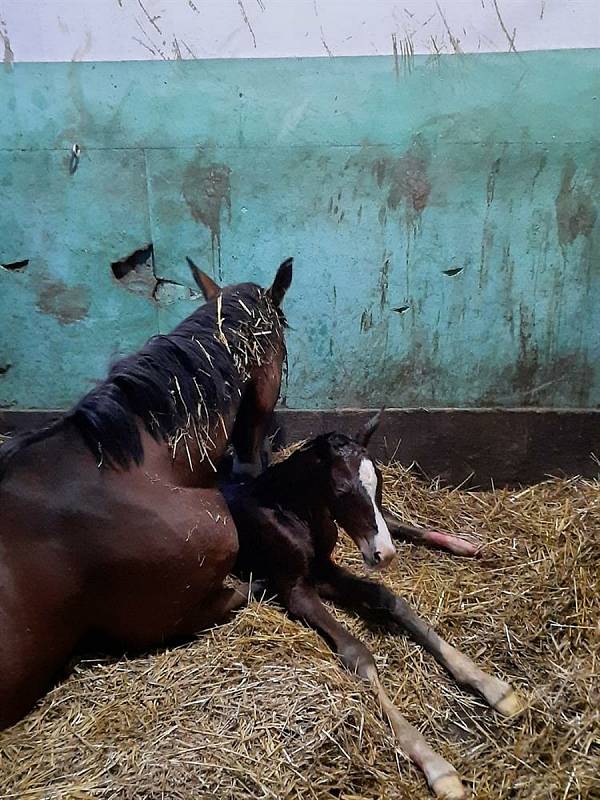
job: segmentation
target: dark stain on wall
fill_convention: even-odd
[[[494,198],[496,179],[500,169],[501,159],[497,158],[493,163],[487,181],[486,200],[488,208],[492,203]]]
[[[372,313],[370,310],[364,309],[361,315],[360,324],[360,328],[361,332],[367,332],[373,325]]]
[[[74,323],[82,319],[87,315],[90,305],[89,290],[83,286],[69,286],[60,280],[44,280],[41,285],[36,305],[41,312],[53,316],[62,324],[66,325]]]
[[[184,173],[183,184],[183,194],[193,218],[210,230],[213,259],[213,268],[217,265],[219,280],[223,278],[221,267],[221,217],[223,210],[227,209],[228,221],[231,222],[231,189],[230,180],[231,170],[227,165],[219,163],[203,164],[201,153],[196,160],[189,165]],[[218,259],[215,265],[215,251]]]
[[[512,381],[513,386],[517,391],[526,392],[533,390],[534,380],[539,369],[539,354],[535,335],[533,319],[531,313],[521,305],[519,311],[519,351],[515,372]]]
[[[485,406],[498,405],[499,399],[509,397],[524,407],[540,406],[550,401],[559,383],[566,381],[574,388],[575,402],[582,407],[588,406],[594,379],[594,370],[580,352],[562,352],[549,354],[539,347],[539,335],[536,335],[536,324],[533,311],[522,304],[515,314],[515,326],[518,325],[518,351],[514,362],[499,370],[490,383],[490,387],[477,401],[478,405]]]
[[[563,168],[561,186],[555,202],[558,234],[560,243],[563,248],[567,245],[573,243],[578,236],[590,237],[597,218],[597,209],[591,197],[583,190],[573,186],[573,181],[576,171],[576,165],[573,159],[568,158]]]
[[[567,381],[571,385],[576,403],[582,408],[590,405],[590,396],[594,378],[594,369],[579,352],[564,353],[552,357],[548,362],[543,362],[537,350],[530,350],[524,358],[518,361],[512,376],[503,369],[495,392],[490,392],[488,396],[497,398],[506,388],[507,383],[517,391],[519,405],[525,407],[542,406],[549,402],[559,383]]]
[[[431,189],[431,185],[428,175],[430,152],[422,137],[417,136],[403,155],[398,158],[384,156],[377,159],[373,164],[372,170],[378,186],[387,188],[386,204],[388,209],[397,210],[401,203],[405,204],[408,220],[412,221],[420,216],[427,205]]]
[[[402,386],[409,403],[413,403],[420,393],[423,386],[428,387],[435,397],[435,387],[439,379],[439,369],[436,364],[433,355],[433,350],[422,341],[417,339],[404,358],[396,362],[392,361],[386,365],[386,381],[387,385],[382,393],[382,400],[394,386]],[[375,393],[378,389],[373,385],[372,389]]]
[[[539,164],[532,181],[532,192],[535,187],[537,180],[546,166],[547,164],[547,156],[544,152],[540,158]]]
[[[380,307],[382,311],[386,307],[388,299],[389,281],[391,262],[390,257],[387,256],[387,253],[384,253],[384,259],[379,274],[378,289],[380,300]]]

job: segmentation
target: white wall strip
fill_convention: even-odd
[[[8,65],[13,61],[130,60],[192,58],[241,58],[341,56],[388,54],[427,54],[437,52],[491,52],[600,47],[600,0],[372,0],[0,0],[0,55]]]

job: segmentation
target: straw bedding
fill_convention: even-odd
[[[0,735],[0,798],[168,798],[237,798],[320,798],[414,800],[431,796],[421,775],[396,748],[370,692],[344,671],[317,635],[285,617],[274,602],[251,603],[227,624],[202,634],[191,644],[140,658],[82,662],[23,722]],[[469,560],[400,544],[398,560],[380,579],[405,596],[447,639],[522,691],[529,704],[523,716],[504,721],[477,699],[458,689],[432,658],[405,637],[371,629],[350,616],[335,612],[374,652],[386,688],[407,718],[455,765],[478,799],[553,800],[600,797],[599,691],[600,484],[594,481],[553,479],[522,491],[467,492],[423,484],[410,470],[385,466],[385,502],[414,524],[429,523],[479,535],[484,541],[484,560]],[[363,573],[359,554],[344,536],[339,547],[339,559]]]

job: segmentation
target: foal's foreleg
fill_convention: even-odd
[[[414,544],[447,551],[456,555],[474,557],[479,554],[480,546],[459,536],[444,531],[413,527],[399,522],[398,518],[386,510],[383,510],[383,516],[393,538],[404,540]]]
[[[518,696],[509,684],[484,672],[467,656],[442,639],[405,601],[380,584],[356,576],[331,562],[317,586],[320,595],[368,616],[374,616],[381,621],[399,624],[446,668],[459,684],[477,692],[498,712],[511,717],[522,709],[522,704]]]
[[[423,737],[400,713],[388,696],[381,684],[375,663],[369,650],[330,615],[313,587],[301,579],[290,590],[285,592],[282,598],[289,611],[315,629],[325,638],[347,668],[369,682],[389,720],[400,747],[422,770],[431,788],[437,796],[451,800],[460,800],[465,797],[464,789],[455,768],[431,748]]]

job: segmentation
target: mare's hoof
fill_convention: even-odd
[[[452,774],[447,774],[440,777],[434,781],[431,787],[436,797],[443,798],[443,800],[462,800],[467,797],[466,791],[458,775],[457,773]]]
[[[523,699],[511,688],[501,699],[494,704],[495,710],[502,715],[508,717],[514,716],[522,712],[526,707]]]

